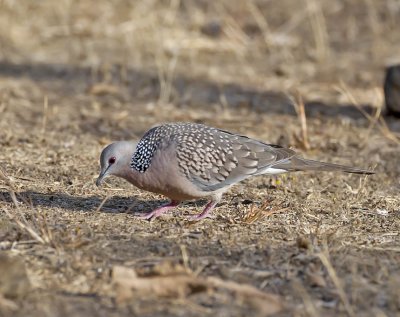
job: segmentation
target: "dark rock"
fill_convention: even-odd
[[[400,64],[391,66],[386,69],[386,75],[384,85],[384,89],[386,105],[386,109],[388,114],[393,116],[400,117]]]

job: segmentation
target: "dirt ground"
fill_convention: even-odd
[[[178,1],[77,0],[26,2],[2,0],[0,7],[0,316],[400,316],[400,166],[398,162],[400,146],[400,121],[384,115],[382,82],[386,65],[400,60],[399,1],[393,0]],[[141,191],[118,179],[109,179],[101,189],[94,184],[99,171],[99,154],[104,146],[114,140],[139,138],[151,126],[168,121],[200,122],[296,149],[309,158],[373,169],[376,175],[363,176],[334,173],[295,173],[281,176],[253,178],[236,185],[224,197],[209,219],[197,222],[188,221],[187,216],[200,212],[205,201],[187,202],[174,211],[151,222],[136,218],[134,214],[148,211],[166,201],[163,197]]]

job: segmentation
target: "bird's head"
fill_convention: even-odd
[[[131,141],[119,141],[111,144],[104,148],[101,154],[100,159],[100,163],[101,169],[99,177],[97,178],[96,185],[100,186],[103,180],[107,177],[111,175],[123,177],[125,172],[129,167],[131,159],[136,147],[137,142]]]

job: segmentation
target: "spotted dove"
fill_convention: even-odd
[[[373,174],[372,171],[334,164],[305,159],[301,157],[293,150],[276,145],[269,144],[237,134],[200,124],[190,123],[168,123],[153,128],[146,132],[139,142],[129,141],[121,141],[110,144],[103,150],[100,157],[101,171],[96,183],[98,187],[104,178],[111,175],[123,178],[137,187],[144,190],[164,195],[170,199],[169,203],[141,216],[146,219],[156,218],[167,210],[177,206],[183,201],[204,198],[208,197],[209,201],[202,213],[192,218],[197,220],[205,218],[221,199],[222,194],[235,184],[252,176],[267,174],[277,174],[295,171],[340,171],[359,174]]]

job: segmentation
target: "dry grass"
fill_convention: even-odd
[[[176,316],[232,316],[265,315],[277,308],[279,316],[395,316],[399,314],[400,262],[399,179],[399,123],[382,115],[382,80],[385,63],[400,49],[400,36],[397,30],[400,8],[397,0],[316,1],[312,0],[227,1],[79,1],[75,0],[28,2],[5,0],[0,2],[0,292],[0,316]],[[327,173],[314,173],[255,178],[233,187],[215,211],[213,219],[194,223],[186,220],[185,215],[199,212],[202,204],[189,202],[172,213],[150,223],[133,217],[132,213],[147,211],[159,205],[163,197],[140,191],[119,180],[111,180],[100,190],[94,184],[98,171],[98,156],[103,146],[112,140],[136,138],[153,125],[165,121],[193,121],[205,123],[302,150],[307,157],[375,169],[379,173],[369,177]],[[135,293],[126,303],[120,304],[113,274],[120,267],[140,278],[121,278]],[[161,271],[168,263],[182,270],[176,290],[170,282],[171,272]],[[274,298],[276,307],[265,305],[265,298]],[[146,293],[150,288],[160,293],[150,296]],[[148,284],[152,277],[158,283]]]

